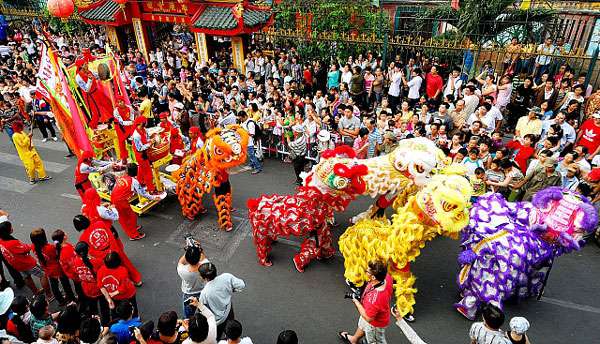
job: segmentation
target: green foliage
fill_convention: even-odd
[[[71,17],[67,19],[63,19],[52,16],[48,11],[47,7],[42,7],[42,19],[48,23],[49,27],[52,32],[61,32],[68,35],[74,35],[79,33],[83,33],[90,30],[90,26],[82,20],[80,18],[77,12],[77,8]]]
[[[378,9],[372,6],[372,0],[355,0],[351,1],[335,0],[285,0],[275,6],[275,28],[297,30],[296,15],[298,14],[302,17],[306,17],[308,13],[312,13],[311,31],[314,38],[300,41],[289,41],[292,45],[297,46],[299,52],[310,56],[326,58],[333,57],[344,57],[368,50],[368,45],[344,42],[340,40],[336,42],[325,42],[314,39],[317,33],[326,32],[333,34],[366,33],[364,34],[379,33],[381,29],[390,23],[381,23],[382,15]]]

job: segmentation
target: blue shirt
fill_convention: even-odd
[[[330,71],[327,76],[327,88],[338,87],[339,85],[340,75],[340,71],[338,70],[334,71]]]
[[[129,344],[131,341],[131,335],[129,329],[130,326],[140,327],[142,324],[139,317],[135,317],[127,321],[121,320],[114,324],[110,328],[110,332],[116,335],[118,344]]]
[[[367,156],[370,158],[374,157],[376,152],[376,148],[379,143],[380,146],[383,142],[383,138],[377,128],[375,128],[368,134],[368,138],[369,144]]]

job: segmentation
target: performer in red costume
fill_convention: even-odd
[[[112,163],[100,160],[94,160],[94,153],[90,151],[83,151],[77,163],[75,170],[75,178],[74,182],[76,190],[84,202],[84,194],[87,189],[92,188],[91,182],[89,180],[89,174],[93,172],[99,172],[101,173],[108,169],[112,167]]]
[[[100,82],[97,78],[88,68],[88,64],[91,60],[91,56],[89,53],[77,59],[75,63],[77,68],[77,73],[75,78],[76,82],[81,89],[84,101],[90,113],[91,118],[88,124],[92,129],[96,129],[99,123],[108,123],[112,116],[113,111],[111,99],[105,93],[99,84]]]
[[[134,152],[138,167],[138,179],[141,184],[146,187],[149,192],[155,191],[155,187],[153,183],[152,168],[149,160],[147,154],[148,149],[152,146],[145,128],[147,120],[144,116],[140,116],[134,120],[135,129],[132,135],[134,146]]]
[[[189,139],[181,134],[179,128],[172,128],[170,134],[170,152],[173,157],[170,163],[174,164],[181,165],[185,151],[189,150],[190,146]],[[182,155],[176,155],[181,152]]]
[[[126,95],[119,95],[116,99],[117,106],[115,108],[113,114],[114,120],[115,118],[114,126],[118,140],[118,155],[120,160],[124,163],[126,163],[128,156],[128,154],[126,142],[133,132],[134,110],[130,106],[126,105]]]
[[[135,178],[138,172],[138,167],[134,164],[128,164],[127,169],[127,175],[118,178],[114,187],[111,193],[111,201],[115,208],[119,214],[118,219],[121,226],[130,239],[131,240],[138,240],[144,238],[145,234],[138,232],[142,227],[137,225],[137,215],[131,208],[129,201],[135,194],[141,195],[143,197],[153,200],[159,200],[163,197],[151,195],[146,192],[145,188],[141,186],[137,179]]]
[[[165,134],[166,133],[170,132],[173,127],[172,123],[169,120],[169,116],[168,112],[164,112],[159,115],[159,117],[160,121],[159,126],[164,129]]]
[[[194,126],[190,128],[189,133],[190,143],[189,154],[193,154],[197,151],[196,150],[204,146],[204,137],[201,132],[199,128],[199,127]]]
[[[130,277],[138,287],[142,285],[142,277],[138,270],[133,265],[125,253],[121,242],[115,238],[111,230],[106,228],[104,223],[100,221],[91,224],[88,218],[83,215],[76,215],[73,220],[73,223],[76,230],[81,233],[79,240],[87,243],[89,247],[89,254],[99,260],[103,260],[106,255],[112,251],[118,253],[124,265],[128,272]]]
[[[89,188],[84,195],[84,199],[82,207],[82,214],[87,217],[90,221],[92,223],[99,221],[103,222],[107,228],[111,228],[113,225],[113,221],[119,220],[119,214],[117,210],[109,204],[103,204],[97,192],[94,188]]]

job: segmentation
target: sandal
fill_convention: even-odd
[[[339,333],[338,331],[338,338],[344,342],[345,343],[351,343],[351,342],[348,338],[349,334],[345,332],[340,331]]]

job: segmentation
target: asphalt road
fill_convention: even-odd
[[[352,302],[344,299],[343,260],[339,255],[329,261],[312,263],[302,275],[295,271],[291,259],[296,252],[299,240],[281,241],[274,245],[272,253],[274,265],[269,268],[258,266],[246,217],[246,199],[265,193],[293,193],[293,167],[276,160],[267,160],[263,174],[254,175],[244,172],[232,176],[235,230],[229,234],[216,231],[215,213],[211,198],[204,197],[210,213],[204,218],[193,223],[183,219],[176,199],[170,198],[139,220],[148,236],[137,242],[125,241],[127,253],[144,276],[144,286],[138,290],[138,302],[144,319],[155,319],[165,310],[175,310],[181,313],[179,280],[175,270],[176,262],[183,252],[183,235],[190,231],[201,240],[211,260],[215,262],[220,272],[230,272],[246,281],[247,289],[233,297],[236,318],[243,324],[244,334],[251,337],[255,343],[275,343],[277,334],[284,329],[294,329],[304,344],[338,343],[336,332],[342,330],[354,331],[358,317]],[[533,299],[506,306],[507,319],[518,315],[527,317],[531,321],[530,338],[537,343],[600,343],[597,327],[600,322],[600,295],[598,277],[600,266],[600,249],[592,243],[579,252],[559,258],[552,271],[545,294],[540,302]],[[0,134],[0,208],[10,211],[17,238],[27,241],[32,227],[42,227],[49,231],[60,228],[65,230],[73,243],[77,237],[71,223],[72,217],[79,213],[81,203],[72,184],[75,159],[65,159],[66,148],[62,142],[41,142],[37,131],[35,145],[54,180],[32,186],[27,183],[21,163],[6,134]],[[458,298],[455,282],[458,248],[457,241],[439,238],[428,244],[413,266],[418,290],[414,329],[427,343],[468,343],[467,334],[471,323],[454,311],[452,305]],[[349,217],[366,208],[370,200],[361,198],[336,218],[339,223],[346,224]],[[399,329],[392,325],[387,330],[388,343],[407,343]],[[346,225],[342,225],[334,230],[337,239]]]

